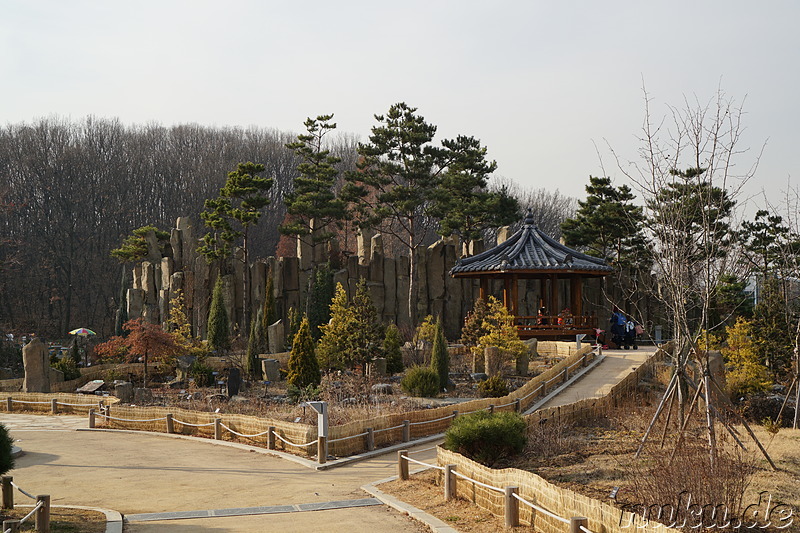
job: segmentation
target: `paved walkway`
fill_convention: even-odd
[[[122,512],[130,521],[124,531],[132,533],[209,531],[220,532],[256,532],[269,531],[298,532],[321,530],[346,533],[428,531],[420,524],[366,496],[359,486],[396,474],[396,456],[389,454],[337,469],[316,472],[295,463],[272,456],[193,440],[177,439],[157,434],[74,431],[87,425],[87,417],[33,415],[0,413],[0,422],[6,425],[26,454],[17,459],[17,467],[11,472],[17,484],[33,494],[51,494],[52,503],[109,508]],[[648,357],[654,350],[643,348],[636,351],[605,351],[606,359],[585,376],[552,399],[546,406],[561,405],[584,398],[600,396]],[[430,444],[416,446],[415,458],[430,463],[436,458]]]
[[[649,346],[640,346],[638,350],[603,350],[604,360],[595,368],[539,408],[560,406],[584,399],[601,397],[608,393],[613,386],[655,353],[655,347]]]

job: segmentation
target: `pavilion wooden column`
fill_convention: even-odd
[[[582,278],[576,276],[576,277],[571,278],[570,294],[571,298],[571,310],[573,315],[578,316],[582,316]]]
[[[480,280],[479,295],[482,300],[486,302],[488,298],[488,288],[489,280],[485,277],[481,277]]]
[[[511,290],[512,281],[510,277],[505,277],[503,281],[504,281],[503,294],[503,303],[507,310],[513,314],[512,307],[513,309]]]
[[[519,316],[519,299],[518,288],[519,278],[516,274],[512,276],[511,287],[511,302],[512,306],[510,309],[512,316]]]

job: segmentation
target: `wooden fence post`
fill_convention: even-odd
[[[455,471],[457,466],[453,464],[449,464],[444,466],[444,496],[446,501],[450,501],[456,498],[457,491]]]
[[[402,441],[404,442],[408,442],[411,440],[410,431],[410,421],[408,420],[404,420],[403,422],[402,435]]]
[[[488,412],[491,414],[495,413],[494,412],[494,408],[495,408],[494,404],[490,404],[488,408]]]
[[[273,426],[268,426],[267,443],[267,449],[274,450],[276,446],[275,427]]]
[[[328,448],[327,437],[323,436],[318,436],[318,444],[317,455],[318,455],[317,459],[319,464],[325,464],[327,460]]]
[[[43,504],[35,515],[35,528],[38,533],[50,533],[50,495],[37,495],[36,500],[37,504],[41,501]]]
[[[217,440],[222,440],[222,429],[221,425],[222,421],[220,418],[215,418],[214,421],[214,439]]]
[[[515,412],[520,413],[522,409],[521,408],[521,401],[518,397],[515,401]]]
[[[404,458],[408,455],[408,450],[398,450],[398,473],[399,479],[404,480],[408,480],[410,476],[409,475],[409,462]]]
[[[2,476],[0,480],[2,484],[2,509],[14,509],[14,499],[13,488],[12,484],[13,478],[12,476]]]
[[[518,493],[518,486],[509,486],[504,489],[505,508],[504,517],[506,527],[514,527],[519,526],[519,501],[513,496]]]
[[[51,413],[53,414],[57,414],[58,412],[58,405],[57,398],[56,400],[55,398],[51,400]]]
[[[580,527],[588,527],[588,519],[585,517],[571,517],[570,522],[569,529],[570,533],[582,533]]]
[[[565,367],[564,372],[564,381],[562,382],[566,383],[569,379],[569,367]]]
[[[4,520],[2,524],[3,531],[7,531],[10,533],[18,533],[20,530],[20,520]]]
[[[7,397],[7,410],[8,412],[12,412],[13,408],[13,398],[11,397]]]
[[[166,421],[166,431],[169,435],[170,434],[174,433],[174,427],[173,414],[169,413],[165,415]]]
[[[367,451],[374,451],[375,447],[374,429],[370,427],[371,428],[366,428],[366,445]]]
[[[89,410],[89,416],[88,427],[91,429],[95,428],[95,411],[92,407]]]

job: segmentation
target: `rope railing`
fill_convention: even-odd
[[[24,495],[33,500],[36,500],[36,497],[26,491],[12,481],[11,485]]]
[[[40,404],[49,405],[52,403],[49,401],[33,401],[17,400],[12,398],[11,401],[12,403],[33,404]]]
[[[60,402],[57,401],[56,404],[58,405],[74,407],[94,407],[98,404],[96,403],[90,403],[74,404],[70,403]],[[46,402],[44,403],[48,403],[50,402]]]
[[[23,524],[30,518],[44,505],[44,501],[39,501],[33,509],[19,521],[19,525],[21,526]]]
[[[570,524],[571,520],[560,516],[540,506],[521,497],[515,491],[510,495],[520,502],[545,515],[566,524]],[[456,469],[449,470],[450,474],[462,479],[482,488],[502,494],[506,493],[505,489],[481,482],[457,471]],[[399,454],[399,459],[414,463],[425,467],[432,468],[442,471],[448,471],[445,467],[428,463],[411,458],[407,454],[411,452],[405,451],[406,455]],[[579,526],[584,533],[594,533],[583,526]],[[405,473],[409,474],[406,468]]]
[[[454,418],[458,415],[454,414],[452,414],[436,419],[431,420],[416,422],[410,422],[411,427],[412,426],[421,425],[438,422],[449,419],[450,418]]]
[[[453,474],[463,479],[471,482],[476,485],[483,487],[487,489],[502,493],[504,489],[492,486],[485,483],[480,482],[456,471],[453,471]]]
[[[369,432],[364,432],[362,433],[350,436],[343,437],[335,439],[332,439],[328,440],[328,443],[332,443],[337,442],[348,440],[356,438],[363,437],[369,434]]]
[[[258,433],[250,435],[244,434],[239,433],[229,427],[223,423],[219,424],[231,433],[240,437],[248,438],[252,438],[261,436],[269,434],[271,430],[269,429],[263,432]]]
[[[291,446],[303,448],[303,447],[307,447],[318,443],[318,439],[315,440],[304,444],[300,444],[294,443],[280,436],[277,432],[273,432],[276,438],[277,438],[286,444]]]
[[[20,527],[44,505],[44,501],[40,501],[32,510],[31,512],[26,515],[17,523],[17,527]],[[12,530],[12,528],[9,528],[4,531],[4,533],[10,533]]]
[[[213,422],[202,424],[194,424],[186,422],[173,418],[173,422],[175,422],[186,426],[195,427],[206,427],[215,425],[215,422]]]
[[[394,430],[399,429],[404,427],[404,424],[387,428],[375,429],[374,432],[375,433]]]
[[[403,455],[404,456],[400,456],[407,461],[421,465],[429,468],[433,468],[442,471],[444,470],[444,467],[423,462]]]
[[[95,415],[111,420],[129,422],[153,422],[165,420],[168,418],[164,417],[149,419],[130,419],[114,417],[101,412],[95,414]]]
[[[517,494],[513,494],[514,498],[535,510],[540,512],[552,518],[560,521],[564,523],[569,524],[570,520],[557,515],[554,513],[525,499]]]

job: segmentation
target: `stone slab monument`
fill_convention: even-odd
[[[28,344],[23,347],[23,361],[25,374],[23,382],[23,392],[37,392],[50,393],[49,359],[46,347],[38,337],[34,337]]]

